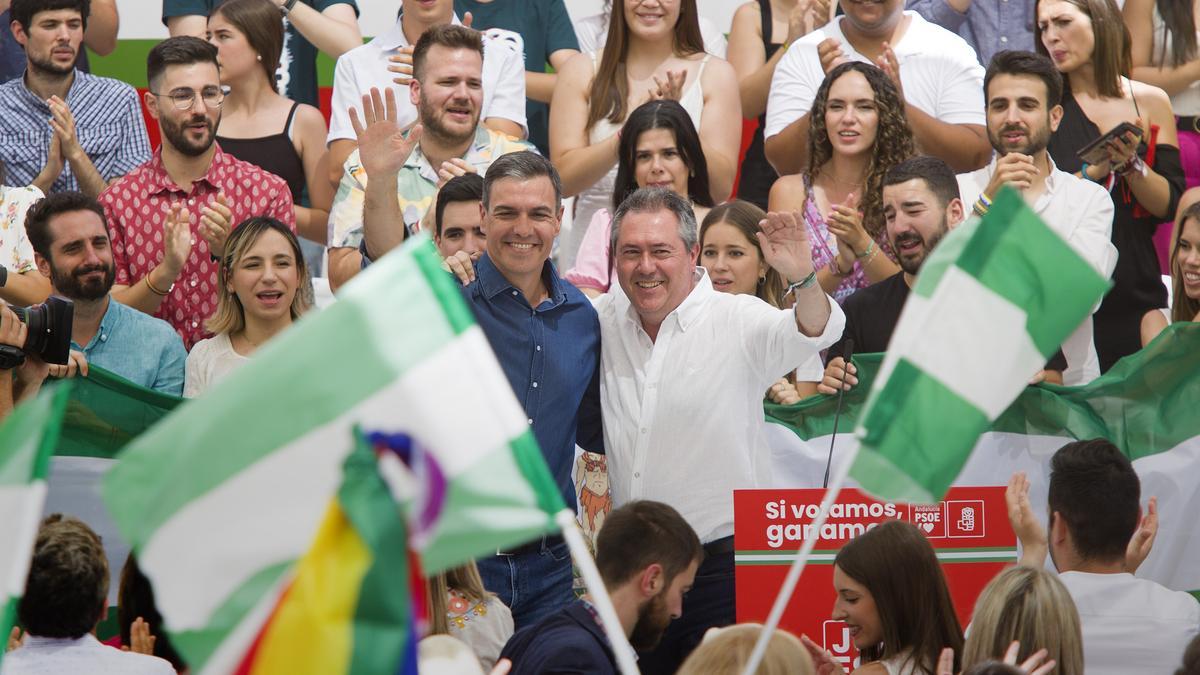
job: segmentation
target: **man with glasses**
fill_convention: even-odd
[[[111,181],[127,173],[150,156],[150,148],[135,89],[118,80],[90,75],[76,69],[76,59],[82,49],[89,13],[87,0],[12,0],[12,37],[25,48],[25,74],[0,85],[0,155],[8,174],[3,183],[16,186],[34,185],[44,193],[79,190],[95,198]]]
[[[160,42],[149,52],[146,106],[161,128],[162,146],[148,161],[108,187],[99,197],[109,223],[116,274],[113,297],[123,303],[168,321],[179,332],[187,348],[208,335],[203,324],[215,309],[218,290],[218,272],[224,244],[233,227],[253,216],[270,216],[295,228],[293,206],[288,186],[283,179],[222,152],[214,141],[224,95],[220,84],[216,47],[195,37],[181,36]]]

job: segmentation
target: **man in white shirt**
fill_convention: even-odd
[[[1046,149],[1051,135],[1057,128],[1064,112],[1060,104],[1063,91],[1061,74],[1048,57],[1030,52],[1003,51],[996,54],[989,66],[985,78],[988,138],[996,154],[989,165],[971,173],[958,176],[961,197],[978,215],[984,212],[1003,184],[1018,189],[1034,211],[1104,277],[1111,277],[1118,255],[1111,241],[1114,207],[1108,192],[1101,186],[1058,169]],[[1090,315],[1065,341],[1062,347],[1068,366],[1062,377],[1067,385],[1086,384],[1100,375],[1100,366],[1093,339],[1092,319]]]
[[[356,146],[356,137],[349,115],[350,108],[361,108],[362,98],[374,88],[385,91],[389,88],[397,88],[398,121],[401,126],[411,125],[417,118],[417,109],[405,91],[411,78],[411,55],[416,42],[427,29],[439,25],[460,22],[453,9],[453,0],[401,0],[401,13],[393,27],[367,43],[344,54],[337,60],[331,104],[331,116],[328,136],[330,181],[336,185],[342,177],[344,163]],[[482,123],[488,128],[519,139],[526,135],[524,55],[514,48],[511,40],[494,39],[484,34]],[[399,74],[389,69],[394,56],[402,56],[409,66],[392,66],[400,70],[407,69],[407,74]]]
[[[905,113],[921,152],[941,158],[957,171],[971,171],[985,164],[989,155],[984,126],[982,91],[983,70],[970,46],[960,36],[928,22],[917,13],[903,11],[904,0],[849,0],[841,4],[846,14],[793,42],[776,67],[771,84],[764,132],[766,156],[781,176],[807,170],[808,154],[809,114],[818,89],[828,72],[844,61],[854,60],[879,65],[892,79],[906,102]]]
[[[100,643],[93,634],[96,625],[106,612],[109,574],[105,553],[99,537],[86,524],[74,518],[53,513],[43,521],[38,532],[25,589],[17,608],[17,617],[26,634],[20,646],[4,655],[2,675],[37,675],[55,673],[87,673],[94,675],[174,675],[176,670],[166,660],[150,655],[124,651]]]
[[[663,188],[642,188],[626,199],[614,214],[612,245],[621,292],[610,292],[596,301],[601,331],[601,400],[605,442],[614,507],[638,499],[653,499],[675,506],[698,534],[708,554],[684,606],[683,619],[672,624],[658,648],[638,661],[643,673],[673,672],[710,627],[734,622],[733,553],[733,490],[765,485],[771,459],[762,426],[762,393],[785,373],[840,337],[845,319],[839,307],[816,285],[810,246],[799,213],[771,213],[763,223],[759,239],[766,262],[786,277],[796,298],[795,309],[776,309],[753,296],[716,293],[704,269],[695,267],[699,251],[695,217],[688,201]]]
[[[1180,662],[1186,646],[1200,631],[1200,603],[1188,593],[1171,590],[1151,581],[1133,576],[1137,567],[1148,553],[1153,531],[1141,518],[1139,479],[1129,459],[1106,438],[1068,443],[1053,455],[1048,489],[1049,535],[1035,519],[1028,497],[1029,482],[1021,473],[1013,477],[1006,494],[1012,525],[1023,547],[1021,563],[1042,567],[1048,551],[1061,580],[1073,598],[1080,617],[1087,675],[1171,675]]]

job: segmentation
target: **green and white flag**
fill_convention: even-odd
[[[0,597],[0,633],[6,640],[15,620],[17,604],[24,591],[32,553],[47,491],[46,478],[51,454],[58,437],[69,387],[65,385],[49,385],[38,396],[16,408],[0,428],[0,515]]]
[[[1003,188],[983,220],[971,220],[949,233],[924,262],[900,317],[877,380],[855,431],[862,444],[850,474],[867,491],[888,499],[916,502],[937,501],[954,481],[980,435],[999,417],[1083,320],[1107,290],[1109,282],[1098,275],[1085,259],[1029,209],[1016,191]]]
[[[132,442],[105,479],[104,499],[118,527],[137,552],[141,568],[154,584],[156,599],[174,643],[197,672],[228,672],[242,657],[290,577],[294,564],[309,546],[342,476],[341,466],[352,447],[352,426],[371,432],[406,434],[422,446],[443,480],[438,505],[421,552],[426,569],[433,572],[556,529],[552,516],[565,507],[513,392],[453,278],[440,268],[441,260],[428,237],[418,237],[379,261],[345,288],[336,303],[273,340],[247,364],[201,398],[190,401]]]

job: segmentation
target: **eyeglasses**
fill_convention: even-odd
[[[193,89],[180,89],[166,94],[151,91],[156,96],[170,98],[177,110],[189,110],[193,108],[198,94]],[[199,97],[203,100],[205,107],[220,108],[227,93],[226,87],[208,87],[199,92]]]

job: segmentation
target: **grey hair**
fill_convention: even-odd
[[[619,206],[614,214],[611,232],[610,249],[615,255],[621,224],[628,214],[638,212],[653,212],[666,209],[675,215],[679,223],[678,232],[680,238],[688,251],[692,250],[698,243],[698,228],[694,212],[690,202],[670,189],[661,187],[643,187],[632,192]]]
[[[519,151],[502,155],[490,164],[484,176],[482,202],[484,208],[488,209],[493,182],[506,178],[526,181],[543,176],[550,179],[555,192],[555,213],[561,208],[562,196],[561,180],[557,171],[548,159],[533,151]]]

